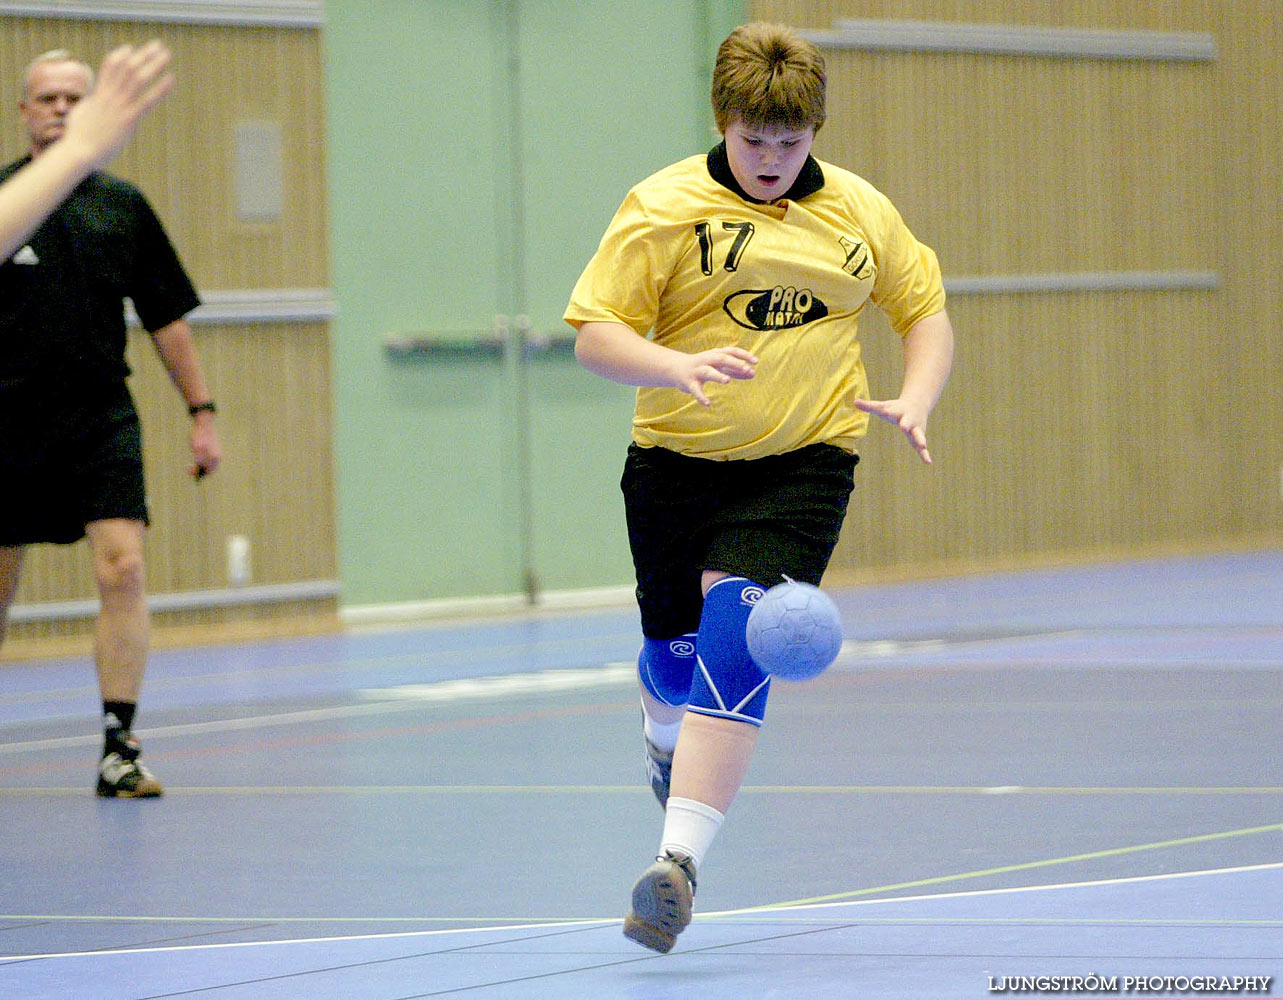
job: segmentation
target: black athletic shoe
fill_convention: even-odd
[[[124,732],[108,736],[103,758],[100,762],[96,791],[99,797],[149,798],[162,796],[164,790],[155,777],[140,761],[140,745],[132,733]]]
[[[653,792],[661,807],[666,809],[666,805],[669,795],[673,757],[673,751],[660,749],[644,734],[646,771]]]

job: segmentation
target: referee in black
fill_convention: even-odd
[[[191,415],[192,474],[199,477],[216,470],[221,454],[212,402],[185,317],[200,301],[154,211],[135,187],[104,172],[91,173],[13,255],[0,264],[0,642],[18,583],[25,545],[36,543],[68,544],[88,536],[102,607],[96,625],[94,652],[104,712],[104,747],[96,782],[99,796],[136,798],[161,796],[163,787],[143,764],[132,728],[148,650],[143,539],[148,520],[143,474],[140,423],[127,386],[125,298],[129,298]],[[30,139],[30,154],[0,170],[0,182],[62,138],[69,110],[93,88],[92,68],[63,49],[39,55],[28,67],[19,112]]]

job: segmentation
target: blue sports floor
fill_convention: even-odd
[[[103,801],[91,794],[100,738],[93,668],[83,659],[0,666],[0,997],[17,1000],[530,998],[966,1000],[1000,996],[1283,997],[1283,550],[838,590],[848,641],[837,664],[812,683],[775,686],[754,768],[700,874],[696,919],[667,957],[644,951],[619,933],[632,883],[656,852],[662,819],[643,776],[632,660],[639,642],[634,611],[552,614],[155,653],[138,724],[148,763],[168,788],[161,801]]]

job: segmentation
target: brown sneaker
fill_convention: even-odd
[[[692,917],[692,908],[696,885],[695,868],[689,856],[664,853],[637,881],[632,892],[632,908],[624,921],[623,932],[625,936],[655,951],[666,953],[674,946],[676,936],[690,924]]]
[[[141,751],[137,739],[130,733],[123,733],[110,739],[100,763],[96,790],[99,797],[149,798],[162,796],[163,792],[162,786],[154,776],[139,760]]]

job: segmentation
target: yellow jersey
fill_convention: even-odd
[[[628,193],[574,289],[564,317],[574,327],[593,321],[619,322],[665,346],[690,354],[726,346],[741,346],[760,359],[754,379],[704,385],[712,405],[706,408],[678,388],[639,387],[633,424],[633,441],[707,459],[748,459],[787,452],[816,443],[830,443],[853,453],[869,419],[852,402],[869,394],[858,335],[858,318],[869,300],[882,311],[902,338],[919,320],[943,310],[945,297],[936,254],[915,238],[889,200],[865,180],[843,169],[810,157],[786,197],[762,204],[745,195],[731,173],[723,144],[708,153],[686,158],[640,182]]]

